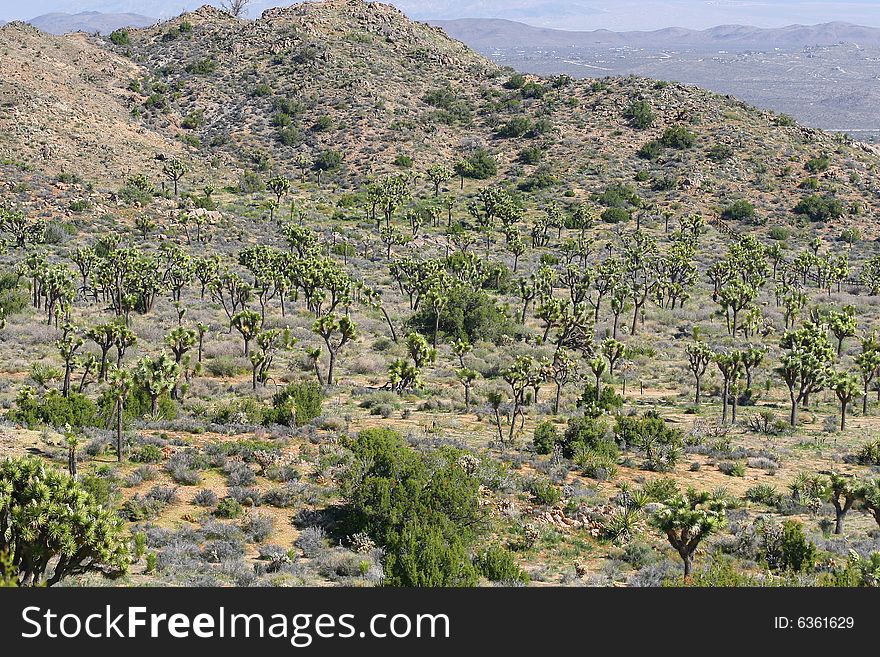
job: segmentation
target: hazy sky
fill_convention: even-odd
[[[703,28],[721,24],[747,24],[765,27],[776,27],[795,23],[812,24],[837,20],[880,27],[880,0],[805,1],[800,0],[453,0],[390,0],[413,18],[425,20],[471,17],[492,17],[513,19],[536,25],[568,29],[653,29],[672,26]],[[219,0],[211,2],[207,0],[0,0],[0,19],[27,19],[45,13],[60,11],[73,13],[81,11],[130,12],[164,19],[206,3],[219,5]],[[251,14],[256,15],[265,8],[287,3],[282,0],[255,0]]]

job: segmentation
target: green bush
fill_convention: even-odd
[[[540,423],[535,429],[534,434],[533,443],[538,454],[551,454],[560,439],[559,431],[551,421],[547,420]]]
[[[679,125],[669,127],[665,130],[660,140],[660,144],[665,147],[681,150],[690,149],[696,144],[696,136],[684,127]]]
[[[804,168],[810,173],[815,174],[827,171],[830,166],[830,158],[826,155],[821,156],[810,159],[806,164]]]
[[[597,449],[606,454],[616,454],[617,446],[610,437],[607,424],[603,419],[595,417],[586,416],[570,418],[566,430],[559,443],[564,457],[573,458],[579,449]]]
[[[504,309],[500,307],[484,291],[462,286],[449,292],[447,305],[440,314],[439,332],[450,339],[464,339],[473,344],[479,341],[500,342],[504,336],[516,336],[520,330]],[[409,321],[409,326],[423,335],[433,336],[436,316],[435,311],[431,304],[423,304]]]
[[[131,41],[129,32],[125,29],[117,29],[111,33],[109,38],[114,45],[121,46],[130,45]]]
[[[642,159],[651,160],[657,160],[662,154],[662,144],[657,140],[650,140],[638,149],[637,156]]]
[[[640,100],[632,103],[624,112],[624,116],[632,127],[642,130],[649,128],[653,123],[655,117],[651,106],[649,102],[644,100]]]
[[[787,240],[790,234],[788,229],[782,226],[773,226],[769,232],[769,238],[777,241]]]
[[[465,177],[481,180],[489,179],[497,174],[497,162],[490,152],[484,148],[479,148],[471,155],[464,160],[469,165]]]
[[[490,581],[505,583],[520,583],[527,584],[530,580],[529,575],[517,565],[512,553],[503,547],[492,547],[475,555],[474,564],[478,573]]]
[[[263,422],[265,408],[254,399],[248,397],[231,400],[227,403],[222,403],[215,407],[211,416],[211,422],[223,425],[235,424],[246,425],[257,425]]]
[[[288,426],[304,426],[320,415],[324,396],[323,389],[317,384],[313,382],[305,383],[292,383],[273,396],[273,407],[263,414],[263,424],[276,424]]]
[[[84,395],[72,392],[66,399],[58,390],[51,389],[40,398],[31,387],[25,387],[20,390],[16,400],[16,404],[8,413],[9,420],[33,428],[43,425],[57,428],[69,425],[74,428],[93,427],[102,425],[97,405]]]
[[[162,449],[158,446],[154,444],[144,444],[133,450],[130,456],[130,460],[134,462],[145,463],[158,463],[162,461],[164,457]]]
[[[616,422],[615,433],[618,443],[638,450],[645,455],[646,459],[645,467],[650,470],[659,471],[669,471],[679,460],[683,446],[683,435],[680,430],[669,426],[656,413],[648,412],[643,417],[627,416],[619,416]]]
[[[601,443],[596,447],[580,447],[575,454],[574,462],[581,470],[585,476],[602,481],[614,479],[618,471],[617,461],[618,457],[618,451],[614,442],[606,441]]]
[[[213,513],[219,518],[230,519],[239,518],[243,513],[243,509],[240,503],[231,497],[226,497],[219,501],[216,508]]]
[[[385,550],[385,584],[392,586],[470,586],[476,583],[477,573],[468,553],[483,522],[479,504],[479,482],[461,464],[462,451],[447,448],[423,455],[406,446],[399,433],[384,429],[364,430],[348,445],[352,453],[351,464],[340,477],[340,490],[345,501],[343,526],[349,536],[363,531]]]
[[[807,216],[813,222],[836,220],[843,216],[845,212],[845,207],[843,202],[832,196],[821,196],[816,194],[812,194],[802,199],[795,207],[793,211],[795,214]]]
[[[630,211],[623,208],[615,207],[605,209],[601,215],[603,222],[614,224],[622,223],[630,221],[632,217]]]
[[[533,497],[535,502],[540,505],[552,506],[561,500],[561,493],[557,487],[548,479],[542,478],[535,478],[528,482],[526,489]]]
[[[738,200],[731,203],[724,208],[722,212],[722,218],[726,220],[741,221],[754,221],[756,217],[756,212],[753,204],[746,200]]]
[[[781,568],[798,572],[811,572],[815,567],[817,556],[816,546],[805,537],[802,526],[799,522],[792,520],[786,520],[783,525],[781,545]]]

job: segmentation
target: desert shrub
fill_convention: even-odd
[[[827,171],[830,166],[830,158],[826,155],[816,157],[812,158],[806,162],[804,167],[807,172],[814,174],[821,173]]]
[[[723,461],[718,464],[718,469],[726,475],[736,477],[745,477],[745,464],[739,461]]]
[[[530,580],[528,574],[518,566],[511,552],[503,547],[491,547],[474,556],[474,565],[478,573],[490,581],[508,584],[516,583],[527,584]]]
[[[782,501],[783,497],[781,493],[773,486],[768,484],[758,484],[746,490],[745,497],[748,501],[774,507]]]
[[[221,403],[214,409],[211,417],[211,421],[216,424],[225,425],[231,424],[236,425],[256,425],[263,422],[265,409],[261,404],[254,399],[249,397],[245,397],[232,400],[226,403]]]
[[[448,293],[448,304],[440,314],[439,331],[449,339],[464,339],[473,344],[479,341],[500,342],[504,336],[515,336],[518,332],[517,326],[504,309],[500,307],[484,291],[462,286]],[[423,304],[409,321],[409,326],[424,335],[433,335],[436,315],[432,304]]]
[[[199,506],[208,507],[214,507],[218,502],[218,497],[215,492],[209,489],[202,489],[193,497],[193,503]]]
[[[624,116],[632,127],[641,130],[649,128],[653,123],[655,118],[652,107],[648,101],[640,100],[632,103],[624,112]]]
[[[534,434],[533,443],[538,454],[548,454],[552,453],[556,445],[560,439],[560,435],[558,429],[551,421],[547,420],[540,423],[535,429]]]
[[[340,490],[346,502],[344,526],[349,535],[364,532],[385,550],[385,583],[394,586],[459,586],[474,585],[477,575],[468,553],[482,523],[478,500],[479,482],[459,464],[460,451],[445,449],[426,455],[419,454],[405,445],[400,435],[390,430],[373,429],[363,431],[348,445],[352,453],[352,463],[340,477]]]
[[[64,397],[58,390],[52,389],[46,392],[41,398],[34,389],[26,386],[19,390],[14,406],[7,414],[11,421],[33,428],[43,425],[59,428],[69,424],[72,428],[93,427],[103,425],[94,402],[83,394],[71,392],[68,397]]]
[[[604,222],[614,224],[626,222],[630,221],[632,217],[630,211],[624,208],[616,207],[611,207],[603,211],[601,217]]]
[[[722,218],[728,220],[753,222],[756,218],[756,213],[754,205],[750,202],[744,199],[740,199],[731,203],[724,208],[722,212]]]
[[[295,545],[301,549],[305,557],[310,558],[315,558],[327,549],[327,545],[326,534],[322,528],[318,527],[308,527],[302,531],[295,541]]]
[[[217,68],[217,62],[210,58],[205,58],[200,60],[190,63],[185,66],[185,70],[190,73],[200,75],[206,75],[214,72]]]
[[[273,530],[273,523],[272,518],[264,513],[254,512],[249,514],[241,524],[241,528],[248,541],[254,543],[261,543],[270,537]]]
[[[535,502],[540,505],[552,506],[561,500],[561,492],[549,479],[537,477],[529,480],[525,486],[525,490],[531,494]]]
[[[465,173],[465,177],[481,180],[489,179],[497,174],[497,162],[490,152],[484,148],[479,148],[464,160],[468,165]]]
[[[241,504],[231,497],[224,497],[218,504],[213,514],[220,518],[231,519],[239,518],[242,515],[243,511]]]
[[[637,152],[637,156],[642,159],[649,160],[656,160],[663,154],[663,148],[661,144],[658,140],[650,140],[640,147]]]
[[[688,130],[683,125],[676,125],[670,127],[665,130],[660,140],[661,145],[665,147],[682,150],[692,148],[696,142],[696,136]]]
[[[114,45],[119,46],[123,46],[130,45],[131,41],[129,32],[125,29],[118,29],[110,33],[110,40]]]
[[[817,556],[816,546],[805,537],[802,526],[799,522],[792,520],[786,520],[783,525],[780,549],[781,555],[780,568],[797,572],[811,572],[815,567]]]
[[[219,356],[205,361],[205,367],[210,374],[214,376],[226,378],[240,375],[248,371],[248,368],[243,360],[230,356]]]
[[[129,457],[131,461],[142,463],[158,463],[162,461],[164,457],[163,451],[159,446],[152,444],[145,444],[137,447],[131,452]]]
[[[788,229],[782,226],[774,226],[770,228],[768,235],[770,238],[776,241],[782,241],[788,239],[790,234]]]
[[[645,455],[646,460],[645,467],[650,470],[659,471],[668,471],[678,462],[683,446],[683,433],[678,429],[668,426],[663,419],[654,413],[649,412],[640,418],[633,416],[619,416],[616,421],[615,434],[617,441],[622,444],[636,449]]]
[[[617,462],[618,452],[615,444],[610,441],[605,441],[595,448],[583,447],[579,448],[574,457],[575,464],[580,468],[584,475],[600,481],[604,481],[612,479],[617,476],[618,468]]]
[[[671,477],[661,477],[650,481],[645,484],[642,489],[644,493],[651,501],[663,503],[679,494],[679,488],[676,480]]]
[[[793,210],[794,214],[803,215],[815,222],[834,220],[841,218],[845,212],[845,206],[843,202],[832,196],[821,196],[817,194],[812,194],[800,200]]]
[[[522,116],[516,116],[498,127],[496,131],[496,136],[503,138],[515,138],[525,136],[532,128],[532,122],[528,117]]]
[[[243,463],[234,463],[227,475],[227,485],[231,487],[239,487],[250,486],[256,483],[256,474],[249,466]]]
[[[243,506],[255,507],[260,505],[262,498],[260,491],[254,487],[250,487],[232,486],[227,489],[228,496]]]
[[[522,164],[533,165],[539,164],[543,156],[543,152],[541,148],[532,146],[522,149],[519,153],[518,159]]]
[[[579,449],[595,449],[604,454],[616,455],[617,447],[609,433],[607,423],[600,418],[585,416],[570,419],[565,432],[558,443],[565,458],[573,458]]]
[[[323,389],[315,382],[300,382],[290,384],[273,396],[273,407],[265,411],[263,418],[263,424],[278,424],[286,426],[303,426],[320,416],[324,396]]]
[[[707,152],[707,158],[717,163],[723,162],[733,157],[734,153],[733,148],[725,144],[714,144]]]
[[[880,466],[880,440],[874,440],[863,445],[856,451],[856,460],[859,464],[866,465]]]
[[[596,417],[605,413],[613,413],[622,407],[623,403],[623,398],[615,392],[612,386],[602,386],[598,394],[598,399],[595,385],[587,383],[577,405],[584,411],[585,415]]]

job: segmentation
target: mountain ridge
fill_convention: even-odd
[[[746,49],[799,48],[849,42],[867,46],[880,46],[880,29],[841,22],[834,22],[815,25],[803,25],[795,24],[781,28],[762,28],[745,25],[721,25],[703,30],[672,27],[649,31],[633,31],[621,32],[604,29],[589,31],[571,31],[537,27],[520,22],[501,19],[457,19],[446,21],[429,21],[480,51],[526,43],[532,48],[569,47],[597,48],[624,47],[655,48],[659,47],[696,48],[709,49],[727,47]]]

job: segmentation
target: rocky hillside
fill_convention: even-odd
[[[701,89],[634,78],[587,80],[521,78],[499,68],[434,26],[413,22],[391,6],[357,0],[328,0],[269,10],[255,21],[240,21],[207,6],[157,26],[107,37],[52,37],[18,23],[2,28],[2,43],[17,65],[4,68],[2,132],[4,158],[56,173],[63,166],[86,178],[117,186],[134,170],[158,180],[160,167],[150,160],[158,153],[185,158],[196,182],[211,180],[234,184],[247,172],[296,174],[300,158],[312,161],[331,151],[342,155],[342,167],[333,172],[339,185],[357,187],[364,177],[399,166],[421,171],[438,162],[451,163],[484,146],[495,158],[509,185],[524,185],[537,194],[587,195],[614,183],[639,181],[650,201],[706,212],[738,198],[749,197],[766,219],[787,215],[802,195],[819,185],[851,204],[854,213],[877,208],[875,151]],[[694,137],[685,148],[655,147],[666,130],[678,127]],[[654,115],[650,125],[637,130],[626,111],[642,100]],[[828,167],[814,175],[804,169],[806,162],[832,153]],[[650,141],[653,153],[639,150]]]

